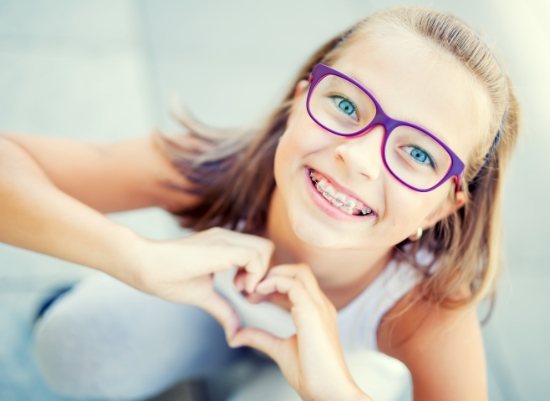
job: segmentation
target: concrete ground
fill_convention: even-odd
[[[381,5],[393,5],[413,2],[348,0],[338,2],[322,0],[259,2],[239,0],[228,2],[202,1],[104,0],[82,1],[64,0],[0,0],[0,130],[69,137],[89,141],[110,141],[144,134],[154,127],[176,129],[167,112],[173,94],[190,104],[195,114],[209,124],[231,126],[250,122],[264,112],[282,95],[295,71],[316,45]],[[545,317],[550,307],[550,271],[545,267],[550,259],[550,219],[544,209],[550,202],[547,175],[550,171],[550,124],[545,97],[550,93],[550,64],[549,29],[550,3],[543,1],[443,1],[415,1],[457,14],[481,31],[508,67],[524,109],[524,132],[507,181],[504,209],[507,265],[493,318],[484,329],[489,365],[491,401],[547,400],[549,391],[547,361],[550,356],[550,323]],[[0,399],[4,401],[63,400],[50,392],[37,374],[29,349],[32,315],[40,299],[57,285],[74,281],[91,271],[56,259],[0,244]],[[180,233],[174,222],[159,209],[138,210],[109,216],[150,238],[170,238]],[[191,399],[185,395],[171,393],[165,399]]]

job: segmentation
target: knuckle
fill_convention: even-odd
[[[295,276],[301,280],[306,280],[310,278],[310,276],[306,270],[302,269],[298,269],[295,274],[297,275]]]
[[[249,248],[247,254],[246,252],[248,262],[247,269],[247,271],[252,272],[259,272],[264,270],[261,256],[260,252],[256,249],[252,248]]]
[[[265,247],[269,250],[271,251],[275,249],[275,245],[273,241],[270,240],[265,238],[261,238],[262,242],[263,242]]]

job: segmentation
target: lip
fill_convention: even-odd
[[[317,172],[327,179],[328,182],[339,192],[343,193],[360,201],[364,205],[372,210],[373,215],[378,215],[377,210],[366,202],[360,197],[351,191],[337,183],[333,178],[321,171],[313,168],[309,166],[306,166],[306,173],[309,179],[309,170],[313,170]]]
[[[304,170],[307,183],[308,191],[310,192],[314,202],[320,209],[330,216],[339,220],[358,221],[366,222],[368,220],[377,218],[377,215],[373,208],[373,213],[365,216],[359,215],[350,215],[331,205],[317,190],[310,179],[309,172],[311,168],[306,166]],[[351,196],[356,197],[349,191],[341,191]],[[362,202],[368,207],[370,207],[359,198],[355,197]],[[341,186],[337,186],[340,192]],[[334,181],[331,181],[332,186]]]

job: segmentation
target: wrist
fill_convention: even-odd
[[[127,227],[117,225],[114,230],[111,243],[112,247],[111,252],[112,256],[100,270],[129,285],[139,289],[141,280],[140,262],[142,258],[140,255],[145,246],[146,239],[142,237]]]

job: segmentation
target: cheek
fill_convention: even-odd
[[[288,121],[287,128],[281,137],[275,155],[275,161],[276,171],[278,167],[293,168],[300,167],[307,162],[306,158],[310,155],[320,150],[326,145],[323,141],[326,137],[307,116],[300,115],[301,108],[294,117]]]
[[[415,224],[416,220],[422,220],[422,202],[414,194],[408,193],[409,191],[403,188],[398,188],[397,190],[387,193],[387,215],[391,223],[396,226],[400,226],[409,227]]]
[[[302,152],[300,143],[293,138],[288,129],[287,129],[281,137],[276,149],[274,160],[274,176],[277,186],[284,188],[287,186],[286,183],[292,176],[292,172],[296,170],[300,164],[301,158],[299,156]]]
[[[440,198],[435,194],[414,192],[404,187],[392,184],[388,186],[386,193],[386,216],[388,224],[397,237],[405,238],[413,233],[418,227],[422,226],[426,218],[437,206]]]

